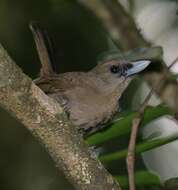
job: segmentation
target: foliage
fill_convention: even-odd
[[[132,112],[125,114],[119,118],[117,122],[117,120],[111,124],[111,126],[107,129],[109,130],[104,130],[93,135],[87,138],[87,140],[86,140],[89,145],[93,145],[98,146],[103,144],[115,138],[118,138],[125,135],[128,135],[131,129],[131,123],[136,114],[136,112]],[[164,106],[158,106],[156,107],[150,107],[146,109],[141,127],[145,126],[146,124],[159,117],[165,115],[169,114],[172,115],[173,113],[170,109]]]
[[[99,147],[105,147],[109,143],[118,139],[124,138],[128,138],[131,129],[132,119],[136,116],[137,112],[129,112],[124,114],[114,121],[108,125],[107,129],[104,130],[90,136],[85,140],[90,146]],[[136,146],[136,152],[137,156],[144,152],[164,145],[165,144],[178,140],[178,133],[170,136],[160,138],[158,133],[155,137],[151,136],[145,140],[141,140]],[[169,115],[174,115],[174,112],[164,105],[160,105],[155,107],[147,107],[142,121],[141,128],[145,127],[149,123],[154,120],[162,116]],[[136,183],[137,187],[139,187],[157,185],[161,187],[161,184],[158,177],[154,175],[146,170],[139,171],[141,170],[136,169]],[[120,160],[126,160],[127,152],[127,148],[124,149],[118,149],[115,151],[99,155],[99,158],[106,167],[108,167],[113,164]],[[113,174],[120,183],[123,188],[128,187],[128,181],[127,177],[119,174]]]

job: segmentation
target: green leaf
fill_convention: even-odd
[[[145,186],[154,185],[160,185],[160,181],[159,177],[145,170],[143,171],[139,171],[135,172],[135,182],[137,187]],[[126,188],[129,186],[128,179],[128,177],[126,176],[114,176],[117,181],[118,181],[121,186],[121,187]]]
[[[156,60],[154,59],[158,60],[162,59],[163,51],[161,47],[157,46],[158,47],[144,48],[139,48],[129,51],[124,54],[123,55],[125,59],[126,60],[130,60],[130,61],[142,59],[152,59]]]
[[[173,74],[169,76],[169,80],[172,81],[174,81],[178,79],[178,74]]]
[[[97,59],[99,63],[105,62],[114,59],[129,61],[132,61],[142,59],[148,59],[161,60],[163,52],[161,47],[151,47],[149,48],[139,48],[129,51],[125,53],[121,53],[120,51],[116,49],[104,52],[103,53],[99,55]]]
[[[156,148],[169,143],[173,141],[178,140],[178,133],[167,137],[151,140],[148,140],[144,141],[141,143],[137,145],[136,146],[136,154],[142,153],[149,150]],[[127,156],[127,149],[125,149],[123,150],[109,154],[100,156],[99,158],[100,160],[101,161],[105,163],[111,162],[117,160],[124,158]]]
[[[88,137],[86,140],[87,143],[92,146],[92,145],[99,146],[109,141],[119,137],[122,136],[129,134],[129,133],[131,129],[131,125],[132,121],[136,114],[136,112],[133,112],[128,114],[119,120],[115,122],[112,125],[112,126],[105,130],[100,132],[98,132]],[[148,107],[145,112],[143,120],[142,125],[141,127],[145,125],[151,121],[159,117],[167,114],[172,115],[173,113],[168,107],[162,106],[159,106],[155,107]]]

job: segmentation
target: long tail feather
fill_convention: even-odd
[[[54,65],[53,56],[53,51],[51,41],[46,31],[42,28],[40,26],[37,22],[31,22],[30,24],[30,28],[32,32],[35,42],[38,53],[41,62],[42,68],[41,66],[40,77],[42,77],[43,78],[53,76],[55,73],[55,68],[53,68],[55,64]]]

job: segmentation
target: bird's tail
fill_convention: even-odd
[[[53,59],[54,59],[53,49],[51,41],[48,35],[46,30],[45,30],[36,22],[31,22],[30,24],[30,28],[32,32],[35,42],[38,53],[41,63],[42,66],[40,72],[40,77],[43,78],[47,78],[54,75],[55,73],[55,64]]]

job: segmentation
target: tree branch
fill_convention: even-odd
[[[149,45],[149,43],[144,40],[142,36],[138,31],[136,26],[135,23],[132,18],[124,9],[117,0],[97,0],[99,1],[91,0],[79,0],[83,5],[87,7],[94,12],[95,15],[100,19],[112,38],[122,49],[126,51],[135,48]]]
[[[147,96],[146,97],[142,105],[141,105],[135,118],[133,119],[132,124],[130,139],[128,148],[128,152],[126,160],[127,164],[128,173],[129,183],[129,190],[134,190],[136,189],[135,184],[135,177],[134,173],[135,163],[135,151],[137,136],[138,131],[144,116],[144,114],[146,107],[147,106],[150,99],[153,93],[153,89],[151,89],[151,90]]]
[[[61,106],[56,102],[44,94],[32,81],[29,77],[25,75],[11,59],[0,44],[0,102],[1,106],[18,119],[32,134],[36,136],[45,147],[55,162],[56,166],[60,169],[62,169],[69,181],[73,184],[76,189],[83,190],[106,190],[111,189],[116,190],[120,190],[119,185],[114,181],[112,177],[94,157],[90,152],[88,147],[84,144],[83,140],[78,133],[75,127],[67,118]]]
[[[138,29],[134,20],[125,10],[120,3],[116,0],[98,0],[97,3],[93,0],[79,0],[83,5],[87,7],[95,13],[95,15],[99,17],[108,31],[110,35],[117,44],[121,44],[124,50],[131,49],[137,47],[151,46],[151,44],[145,40],[141,34],[139,29]],[[163,62],[162,68],[162,72],[158,72],[146,73],[144,74],[144,78],[148,83],[155,91],[158,95],[166,104],[177,112],[178,112],[178,90],[177,81],[172,79],[172,75],[169,70]],[[159,83],[159,89],[157,87]],[[162,82],[160,85],[160,80]]]

